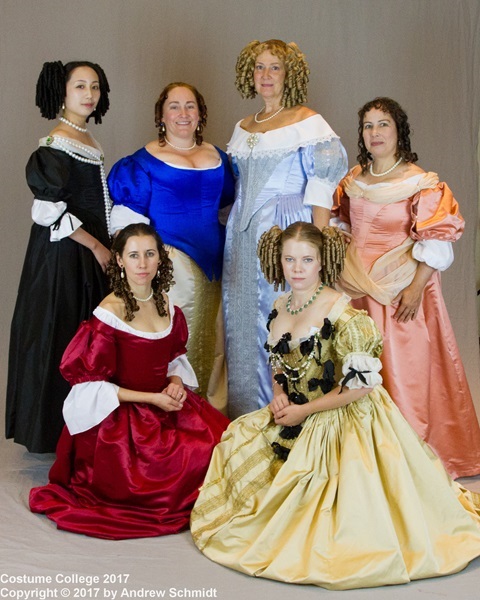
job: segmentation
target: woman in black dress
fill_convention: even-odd
[[[108,223],[111,209],[103,163],[102,149],[85,127],[91,117],[99,124],[109,107],[108,82],[100,66],[84,61],[64,64],[60,62],[45,63],[37,83],[36,103],[45,119],[54,119],[61,111],[60,121],[47,137],[40,139],[39,147],[31,156],[26,168],[27,182],[34,195],[32,213],[33,223],[21,278],[11,330],[7,392],[6,437],[26,446],[30,452],[54,452],[63,425],[62,408],[69,386],[59,373],[60,360],[65,349],[81,321],[89,318],[93,309],[108,292],[104,271],[110,257]]]

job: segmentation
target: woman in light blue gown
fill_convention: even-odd
[[[272,397],[272,382],[264,345],[267,335],[265,324],[276,293],[262,277],[256,253],[257,243],[262,233],[276,224],[283,229],[295,221],[313,221],[320,229],[328,224],[333,194],[337,184],[347,171],[346,153],[338,137],[321,115],[304,106],[309,70],[304,56],[296,44],[275,40],[265,42],[253,41],[242,50],[236,64],[236,85],[243,98],[254,98],[258,93],[265,104],[260,110],[237,123],[227,149],[238,177],[236,201],[228,219],[222,282],[227,352],[229,413],[232,418],[267,405]]]

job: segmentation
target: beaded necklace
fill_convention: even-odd
[[[292,309],[290,308],[293,295],[293,291],[289,296],[286,305],[286,310],[289,314],[293,315],[297,315],[313,303],[318,296],[324,288],[324,284],[322,282],[310,299],[297,309]]]

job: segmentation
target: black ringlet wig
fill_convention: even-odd
[[[36,89],[36,104],[40,109],[42,116],[50,120],[54,119],[58,114],[64,101],[66,93],[66,85],[70,78],[72,71],[79,67],[89,67],[97,73],[99,81],[100,91],[100,99],[94,112],[86,118],[87,123],[93,115],[96,124],[102,123],[102,118],[108,110],[110,105],[108,93],[110,89],[106,76],[102,68],[97,64],[86,61],[73,61],[63,65],[61,61],[45,62],[37,82]]]

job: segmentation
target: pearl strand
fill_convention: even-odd
[[[263,108],[254,115],[254,119],[257,124],[263,123],[268,121],[278,115],[285,107],[281,106],[277,111],[268,117],[264,119],[259,119],[257,118],[260,113],[265,110],[265,107]]]
[[[168,140],[166,136],[164,139],[166,143],[172,147],[177,150],[186,151],[194,149],[197,144],[196,140],[194,140],[194,142],[192,146],[187,148],[180,147],[175,145]]]
[[[401,156],[391,168],[381,173],[374,173],[373,170],[373,160],[370,164],[369,170],[371,175],[374,177],[381,177],[386,175],[393,171],[401,162],[403,160]]]
[[[48,136],[46,141],[47,145],[51,145],[54,140],[65,153],[80,162],[99,166],[104,200],[106,224],[108,233],[110,232],[110,215],[112,207],[112,202],[110,198],[104,164],[104,158],[103,153],[98,159],[96,154],[83,145],[75,143],[70,139],[62,138],[58,136],[54,138]],[[91,159],[87,158],[73,152],[62,142],[62,140],[68,143],[68,144],[81,150],[94,158]]]
[[[151,291],[149,295],[145,298],[140,298],[134,295],[133,296],[134,299],[139,302],[148,302],[153,296],[153,289],[151,289]]]
[[[87,133],[87,128],[83,128],[77,125],[66,118],[62,116],[63,117],[59,117],[59,120],[65,124],[82,133]]]

